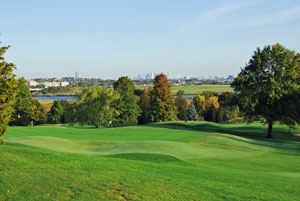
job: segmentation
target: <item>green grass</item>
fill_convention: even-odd
[[[290,131],[286,126],[275,125],[274,130],[275,139],[268,139],[264,138],[267,128],[257,123],[248,125],[243,123],[233,124],[219,124],[204,122],[174,123],[160,123],[147,125],[97,129],[77,126],[73,127],[53,125],[46,125],[34,127],[9,127],[9,134],[5,137],[6,145],[0,147],[0,200],[170,200],[300,200],[300,191],[299,187],[300,177],[300,142]],[[299,128],[291,131],[296,134],[300,132]]]
[[[209,92],[207,91],[214,92],[224,92],[228,91],[231,92],[234,90],[229,86],[231,85],[192,85],[188,86],[175,86],[171,87],[171,92],[175,94],[176,93],[180,90],[184,90],[185,94],[197,94],[203,92]],[[139,86],[135,88],[141,89],[145,89],[147,87],[141,86]]]
[[[185,94],[195,94],[203,92],[211,91],[212,92],[218,92],[233,91],[233,89],[229,86],[231,85],[191,85],[189,86],[175,86],[171,88],[171,90],[173,93],[177,93],[177,91],[182,90],[184,90]]]

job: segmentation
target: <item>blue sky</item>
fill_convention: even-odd
[[[87,0],[83,1],[67,0],[32,1],[1,0],[0,42],[4,45],[12,45],[11,49],[6,53],[6,60],[13,62],[18,66],[17,75],[29,78],[74,76],[74,72],[79,72],[80,77],[116,78],[123,75],[133,76],[149,72],[160,72],[193,76],[237,74],[248,61],[256,48],[278,42],[290,49],[300,52],[300,0],[283,0],[215,1],[149,0],[145,1],[141,0],[132,1],[128,0],[96,1]]]

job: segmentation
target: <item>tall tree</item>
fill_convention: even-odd
[[[176,93],[175,104],[177,106],[178,112],[178,118],[181,120],[185,120],[186,118],[187,107],[187,103],[184,97],[184,91],[182,90],[180,90]]]
[[[84,124],[94,125],[97,128],[101,128],[101,125],[105,124],[108,125],[112,123],[115,119],[118,114],[114,107],[114,102],[119,98],[119,94],[115,91],[100,87],[94,86],[96,87],[90,87],[83,90],[79,96],[77,102],[76,112],[76,116],[75,121]]]
[[[17,84],[17,80],[15,79],[15,75],[13,71],[16,69],[15,65],[12,63],[7,63],[4,59],[3,55],[9,47],[10,46],[5,46],[7,47],[0,47],[0,142],[4,143],[3,139],[1,139],[1,135],[2,136],[7,133],[8,122],[9,123],[10,122],[13,109],[13,105],[15,101]]]
[[[19,78],[21,79],[18,79],[17,93],[16,97],[16,101],[13,106],[14,110],[12,114],[12,119],[13,119],[10,123],[11,125],[24,126],[28,126],[30,123],[28,116],[29,113],[32,108],[32,98],[29,87],[28,86],[26,83],[26,80],[23,78]]]
[[[63,106],[62,108],[61,101],[59,100],[55,100],[50,110],[47,115],[48,121],[50,123],[56,124],[61,123],[62,123],[62,119],[64,111]]]
[[[204,117],[206,121],[210,121],[217,122],[217,116],[219,108],[219,106],[218,97],[216,96],[212,96],[208,98],[209,99],[205,101],[205,115]]]
[[[267,137],[272,138],[272,129],[274,121],[279,121],[288,125],[293,126],[298,123],[300,123],[300,109],[299,105],[300,77],[300,55],[278,44],[272,46],[267,46],[262,50],[258,48],[254,53],[248,64],[242,69],[237,78],[233,81],[232,86],[236,92],[238,92],[243,109],[249,121],[253,121],[255,119],[259,119],[264,123],[268,123],[268,132]]]
[[[206,101],[205,96],[200,96],[198,93],[193,99],[193,103],[195,107],[198,114],[198,117],[202,120],[204,119],[205,107],[205,103]]]
[[[137,123],[141,110],[137,104],[138,100],[134,92],[135,90],[134,84],[132,80],[126,76],[124,77],[120,77],[114,84],[114,90],[119,93],[120,97],[120,98],[115,101],[115,107],[118,112],[118,114],[115,120],[123,124],[130,123]]]
[[[46,119],[46,113],[44,108],[37,99],[33,99],[31,103],[31,107],[28,113],[27,114],[27,118],[29,119],[30,123],[31,126],[38,125],[44,123]]]
[[[139,101],[138,103],[142,111],[142,112],[139,118],[139,124],[145,124],[150,122],[151,121],[150,114],[150,99],[149,90],[145,89],[141,92],[140,96]]]
[[[172,121],[177,120],[177,113],[178,113],[177,109],[175,105],[175,100],[173,94],[171,93],[170,86],[168,82],[167,77],[165,74],[161,73],[161,74],[155,77],[153,90],[151,90],[150,98],[151,102],[151,120],[155,122],[168,121]]]

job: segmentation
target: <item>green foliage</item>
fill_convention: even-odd
[[[7,133],[7,126],[11,119],[11,115],[13,110],[13,106],[17,92],[17,80],[15,79],[15,75],[13,72],[16,68],[14,64],[12,63],[7,63],[4,59],[3,55],[9,47],[9,46],[5,47],[0,47],[0,140],[1,144],[5,142],[1,139],[1,135],[2,136]]]
[[[138,104],[142,111],[142,112],[139,118],[139,124],[144,124],[149,123],[151,122],[150,111],[150,99],[149,90],[144,89],[140,94],[140,96]]]
[[[299,92],[300,86],[300,66],[299,64],[300,58],[298,54],[278,44],[271,46],[267,46],[262,50],[258,48],[254,53],[248,64],[241,71],[232,84],[232,86],[238,94],[245,114],[250,122],[258,118],[263,122],[269,124],[268,137],[272,137],[272,128],[273,122],[278,121],[293,126],[300,122]]]
[[[79,96],[77,101],[75,121],[84,124],[94,125],[97,128],[101,128],[101,124],[111,125],[115,120],[118,115],[118,111],[114,107],[115,101],[119,98],[119,94],[115,91],[110,90],[106,88],[96,87],[90,87],[83,90]]]
[[[32,108],[32,98],[29,87],[28,86],[25,79],[24,78],[20,78],[18,81],[16,100],[16,101],[13,106],[14,110],[12,114],[12,118],[13,120],[9,123],[12,125],[23,126],[27,126],[30,124],[30,120],[28,117],[28,115],[30,111]]]
[[[170,121],[178,120],[177,119],[177,114],[178,112],[175,103],[174,97],[171,92],[169,82],[168,84],[167,76],[162,73],[161,74],[155,77],[154,86],[150,93],[151,116],[151,120],[155,122]]]
[[[183,120],[185,120],[186,116],[187,108],[187,103],[184,97],[184,91],[182,90],[180,90],[176,93],[175,104],[177,106],[178,112],[178,119]]]
[[[47,115],[48,121],[50,123],[57,124],[62,123],[62,119],[64,111],[60,100],[55,100],[50,110]]]
[[[121,96],[114,102],[114,106],[118,113],[115,120],[123,124],[132,123],[137,123],[138,119],[139,114],[140,116],[141,110],[137,104],[138,100],[135,94],[135,89],[134,84],[132,80],[126,76],[127,77],[120,77],[114,84],[114,90]]]
[[[198,114],[193,103],[191,103],[188,108],[187,113],[188,120],[197,121],[198,119]]]
[[[27,118],[29,119],[31,126],[38,125],[46,122],[46,113],[44,108],[37,99],[32,99],[31,104],[30,110],[29,110],[27,114]]]
[[[61,104],[63,108],[63,112],[64,110],[62,117],[62,123],[74,123],[76,112],[76,103],[70,103],[69,101],[65,100],[61,100]]]
[[[193,99],[193,103],[195,107],[199,118],[204,119],[205,111],[205,100],[206,102],[205,96],[200,96],[198,93]]]

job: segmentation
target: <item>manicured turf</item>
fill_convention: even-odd
[[[0,200],[300,200],[300,141],[292,135],[287,127],[276,125],[274,129],[275,139],[270,140],[264,138],[266,127],[259,124],[218,124],[203,122],[191,122],[186,124],[182,122],[174,123],[160,123],[147,125],[97,129],[77,126],[71,127],[64,125],[46,125],[34,127],[9,127],[9,133],[6,137],[6,145],[0,147]],[[299,127],[291,133],[300,133]]]
[[[229,86],[231,85],[193,85],[189,86],[175,86],[171,88],[171,90],[173,93],[177,93],[177,91],[182,90],[184,90],[185,94],[195,94],[208,91],[214,92],[218,92],[233,91],[233,89]]]
[[[191,85],[189,86],[175,86],[171,87],[171,90],[173,94],[177,93],[177,91],[182,90],[184,90],[185,94],[196,94],[209,91],[212,92],[225,92],[227,91],[231,92],[234,90],[229,86],[231,85]],[[135,88],[142,89],[144,89],[148,87],[139,86]]]

